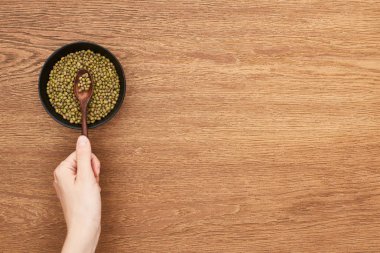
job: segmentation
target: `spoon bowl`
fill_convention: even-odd
[[[77,73],[77,74],[74,80],[74,93],[80,104],[80,108],[82,116],[81,123],[82,131],[82,135],[88,136],[87,117],[87,110],[88,104],[92,96],[93,92],[93,80],[91,74],[85,69],[80,69]],[[90,86],[88,90],[79,91],[79,87],[78,86],[80,79],[80,77],[85,74],[88,74],[90,81]]]
[[[93,80],[91,74],[85,69],[80,69],[77,73],[77,74],[74,80],[74,92],[76,97],[80,103],[88,103],[90,100],[92,96],[93,92]],[[86,73],[87,73],[91,82],[89,90],[85,91],[79,91],[78,82],[79,84],[79,78]]]

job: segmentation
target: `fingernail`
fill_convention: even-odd
[[[85,146],[87,144],[88,140],[88,138],[86,136],[82,135],[78,138],[77,145],[80,146]]]

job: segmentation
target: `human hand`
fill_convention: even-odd
[[[61,203],[67,226],[67,236],[61,253],[70,252],[81,252],[79,253],[95,252],[100,233],[101,209],[101,201],[99,181],[100,167],[100,163],[98,159],[91,151],[91,146],[88,138],[82,135],[78,139],[76,147],[76,151],[69,155],[54,171],[54,186]]]

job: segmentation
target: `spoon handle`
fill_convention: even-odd
[[[82,135],[86,135],[84,136],[88,137],[87,119],[87,103],[81,103],[80,106],[82,117],[81,121],[82,123],[81,122],[82,130]]]

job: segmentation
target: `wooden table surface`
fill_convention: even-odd
[[[90,132],[93,149],[102,162],[102,232],[97,252],[380,252],[380,85],[380,1],[252,1],[94,1],[83,3],[76,1],[3,1],[0,13],[0,252],[58,252],[64,240],[65,225],[61,209],[52,186],[54,167],[74,149],[79,132],[59,125],[45,112],[38,98],[37,83],[42,64],[54,50],[68,43],[81,40],[93,41],[107,47],[118,57],[124,68],[128,85],[126,99],[120,111],[112,121]]]

